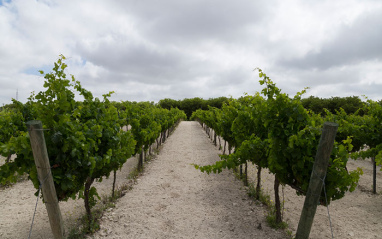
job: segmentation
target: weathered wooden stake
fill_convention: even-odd
[[[248,186],[248,167],[247,162],[245,162],[245,166],[244,175],[245,176],[244,181],[244,186]]]
[[[116,176],[117,170],[114,170],[113,173],[113,179],[112,194],[113,201],[115,197],[115,192],[116,178],[117,174]]]
[[[29,132],[31,145],[36,166],[38,175],[40,182],[45,205],[48,213],[49,220],[54,237],[54,238],[59,239],[64,238],[64,228],[61,213],[51,172],[51,167],[49,161],[48,155],[43,132],[42,125],[41,121],[32,120],[26,123]]]
[[[323,127],[322,134],[320,139],[310,180],[308,189],[299,222],[296,235],[296,239],[308,239],[311,229],[316,211],[319,198],[321,194],[323,183],[322,178],[323,180],[326,174],[329,161],[338,127],[338,124],[329,122],[325,122]]]
[[[146,151],[145,153],[144,148],[144,146],[142,146],[141,149],[141,154],[140,152],[139,157],[137,169],[139,171],[143,170],[143,165]]]
[[[375,156],[372,157],[373,171],[373,194],[376,194],[377,193],[376,188],[376,165]]]
[[[258,171],[257,172],[257,179],[256,194],[256,199],[258,200],[260,199],[261,185],[261,169],[263,169],[259,166],[257,166]]]

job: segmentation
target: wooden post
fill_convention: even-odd
[[[373,171],[373,194],[374,194],[378,193],[376,191],[376,165],[375,156],[372,157]]]
[[[144,150],[144,146],[142,146],[141,149],[141,153],[139,155],[138,165],[137,167],[138,171],[139,171],[143,170],[144,154],[145,153]]]
[[[32,120],[26,123],[29,132],[31,145],[36,166],[39,180],[41,185],[44,201],[48,214],[50,225],[55,239],[59,239],[64,238],[64,229],[63,222],[54,184],[51,172],[51,167],[49,161],[48,155],[43,132],[42,125],[41,121]]]
[[[311,229],[316,211],[319,198],[321,194],[323,183],[322,179],[326,176],[327,169],[334,142],[338,127],[338,124],[329,122],[325,122],[323,127],[322,134],[320,139],[310,180],[309,185],[304,204],[302,212],[300,218],[296,235],[296,239],[308,239]]]
[[[138,171],[141,171],[143,167],[143,153],[142,151],[139,155],[138,168],[137,166]]]
[[[248,169],[247,162],[245,162],[245,166],[244,175],[245,176],[244,179],[244,186],[248,186],[248,175],[247,177],[248,173],[248,171],[247,167]]]
[[[164,130],[163,139],[162,138],[162,143],[165,143],[166,139],[166,130]]]

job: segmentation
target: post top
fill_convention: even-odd
[[[26,121],[26,125],[34,125],[39,124],[42,122],[38,120],[32,120],[27,122]]]
[[[324,122],[324,127],[326,125],[327,126],[334,127],[338,127],[339,125],[337,123],[331,122]]]

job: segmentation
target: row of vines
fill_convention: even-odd
[[[120,169],[130,156],[146,153],[156,141],[157,145],[162,143],[180,120],[186,118],[184,112],[175,108],[169,109],[163,109],[147,102],[138,103],[134,102],[122,102],[116,103],[108,100],[113,92],[105,93],[102,100],[95,98],[91,92],[83,88],[79,82],[72,75],[70,80],[64,71],[67,66],[64,61],[65,57],[61,56],[55,64],[52,72],[46,74],[40,70],[45,79],[44,85],[45,91],[31,95],[28,102],[23,104],[14,100],[12,108],[4,108],[0,113],[0,155],[6,157],[5,163],[0,166],[0,184],[14,182],[18,176],[26,174],[37,190],[42,182],[38,178],[37,172],[32,153],[28,131],[25,122],[32,120],[38,120],[43,123],[44,133],[54,182],[58,200],[63,201],[73,198],[83,198],[88,216],[89,222],[92,220],[91,209],[99,198],[95,187],[91,187],[94,181],[99,181]],[[138,168],[142,167],[143,157],[140,157]],[[82,97],[83,101],[76,101],[74,97]],[[11,160],[11,155],[17,156]]]
[[[282,223],[279,194],[279,184],[288,185],[295,190],[298,195],[306,195],[319,142],[324,122],[336,122],[339,126],[325,179],[325,187],[320,196],[320,205],[328,205],[331,201],[343,198],[346,192],[355,190],[359,179],[363,172],[360,168],[350,172],[346,166],[349,158],[358,159],[372,158],[379,165],[382,161],[382,128],[382,107],[380,103],[368,100],[361,109],[349,115],[341,108],[334,114],[327,110],[323,114],[317,114],[303,107],[301,99],[306,89],[292,97],[280,90],[263,71],[259,69],[260,84],[265,86],[261,92],[254,95],[246,95],[238,99],[232,99],[220,109],[212,107],[207,110],[198,110],[193,113],[192,118],[199,121],[207,130],[211,129],[215,132],[214,142],[217,134],[228,143],[229,154],[220,155],[221,160],[212,165],[194,165],[198,169],[207,173],[220,173],[224,168],[233,169],[246,166],[248,161],[256,165],[258,169],[256,192],[260,196],[261,168],[267,168],[274,176],[274,186],[276,214],[276,223]]]

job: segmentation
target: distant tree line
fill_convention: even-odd
[[[332,113],[336,113],[336,110],[343,108],[348,114],[352,114],[363,107],[365,103],[357,96],[341,97],[321,98],[313,96],[309,96],[311,97],[300,99],[304,107],[318,114],[319,113],[324,116],[325,114],[326,116],[325,109]],[[184,111],[189,119],[193,112],[199,109],[207,110],[209,106],[217,108],[221,108],[223,104],[229,101],[229,98],[225,97],[211,98],[207,100],[197,97],[195,98],[188,98],[181,100],[175,100],[167,98],[160,100],[158,103],[159,106],[166,109],[177,108]],[[358,113],[361,115],[367,113],[362,111]]]
[[[304,108],[311,110],[316,113],[320,113],[321,115],[325,115],[325,109],[332,113],[336,113],[336,110],[343,108],[347,114],[351,114],[355,113],[359,109],[363,108],[365,103],[358,96],[340,97],[322,98],[311,96],[307,98],[301,99],[302,105],[303,103]],[[360,116],[367,112],[359,112]]]
[[[158,103],[159,106],[166,109],[177,108],[184,111],[186,114],[188,119],[190,118],[193,112],[199,109],[206,110],[208,109],[208,106],[214,107],[220,109],[224,103],[229,101],[229,98],[225,97],[211,98],[207,100],[197,97],[193,98],[188,98],[181,100],[175,100],[167,98],[160,100]]]
[[[307,109],[311,110],[316,113],[320,113],[321,115],[325,115],[325,109],[332,113],[334,113],[342,107],[349,115],[355,113],[358,109],[362,108],[365,103],[357,96],[341,97],[321,98],[313,96],[309,96],[311,97],[301,99],[303,106]],[[217,108],[221,108],[223,104],[229,101],[229,98],[225,97],[211,98],[206,100],[198,97],[193,98],[188,98],[181,100],[176,100],[167,98],[160,100],[157,104],[162,108],[169,109],[173,108],[177,108],[184,111],[189,119],[194,111],[198,109],[207,110],[209,106]],[[115,107],[120,110],[125,110],[123,104],[120,102],[113,102]],[[0,111],[6,108],[10,109],[15,107],[13,103],[12,104],[4,105],[0,107]],[[150,105],[155,105],[155,102],[140,102],[140,104],[146,104],[148,108]],[[359,112],[360,116],[368,112]],[[139,102],[131,102],[137,104]],[[379,103],[382,103],[380,100]]]

